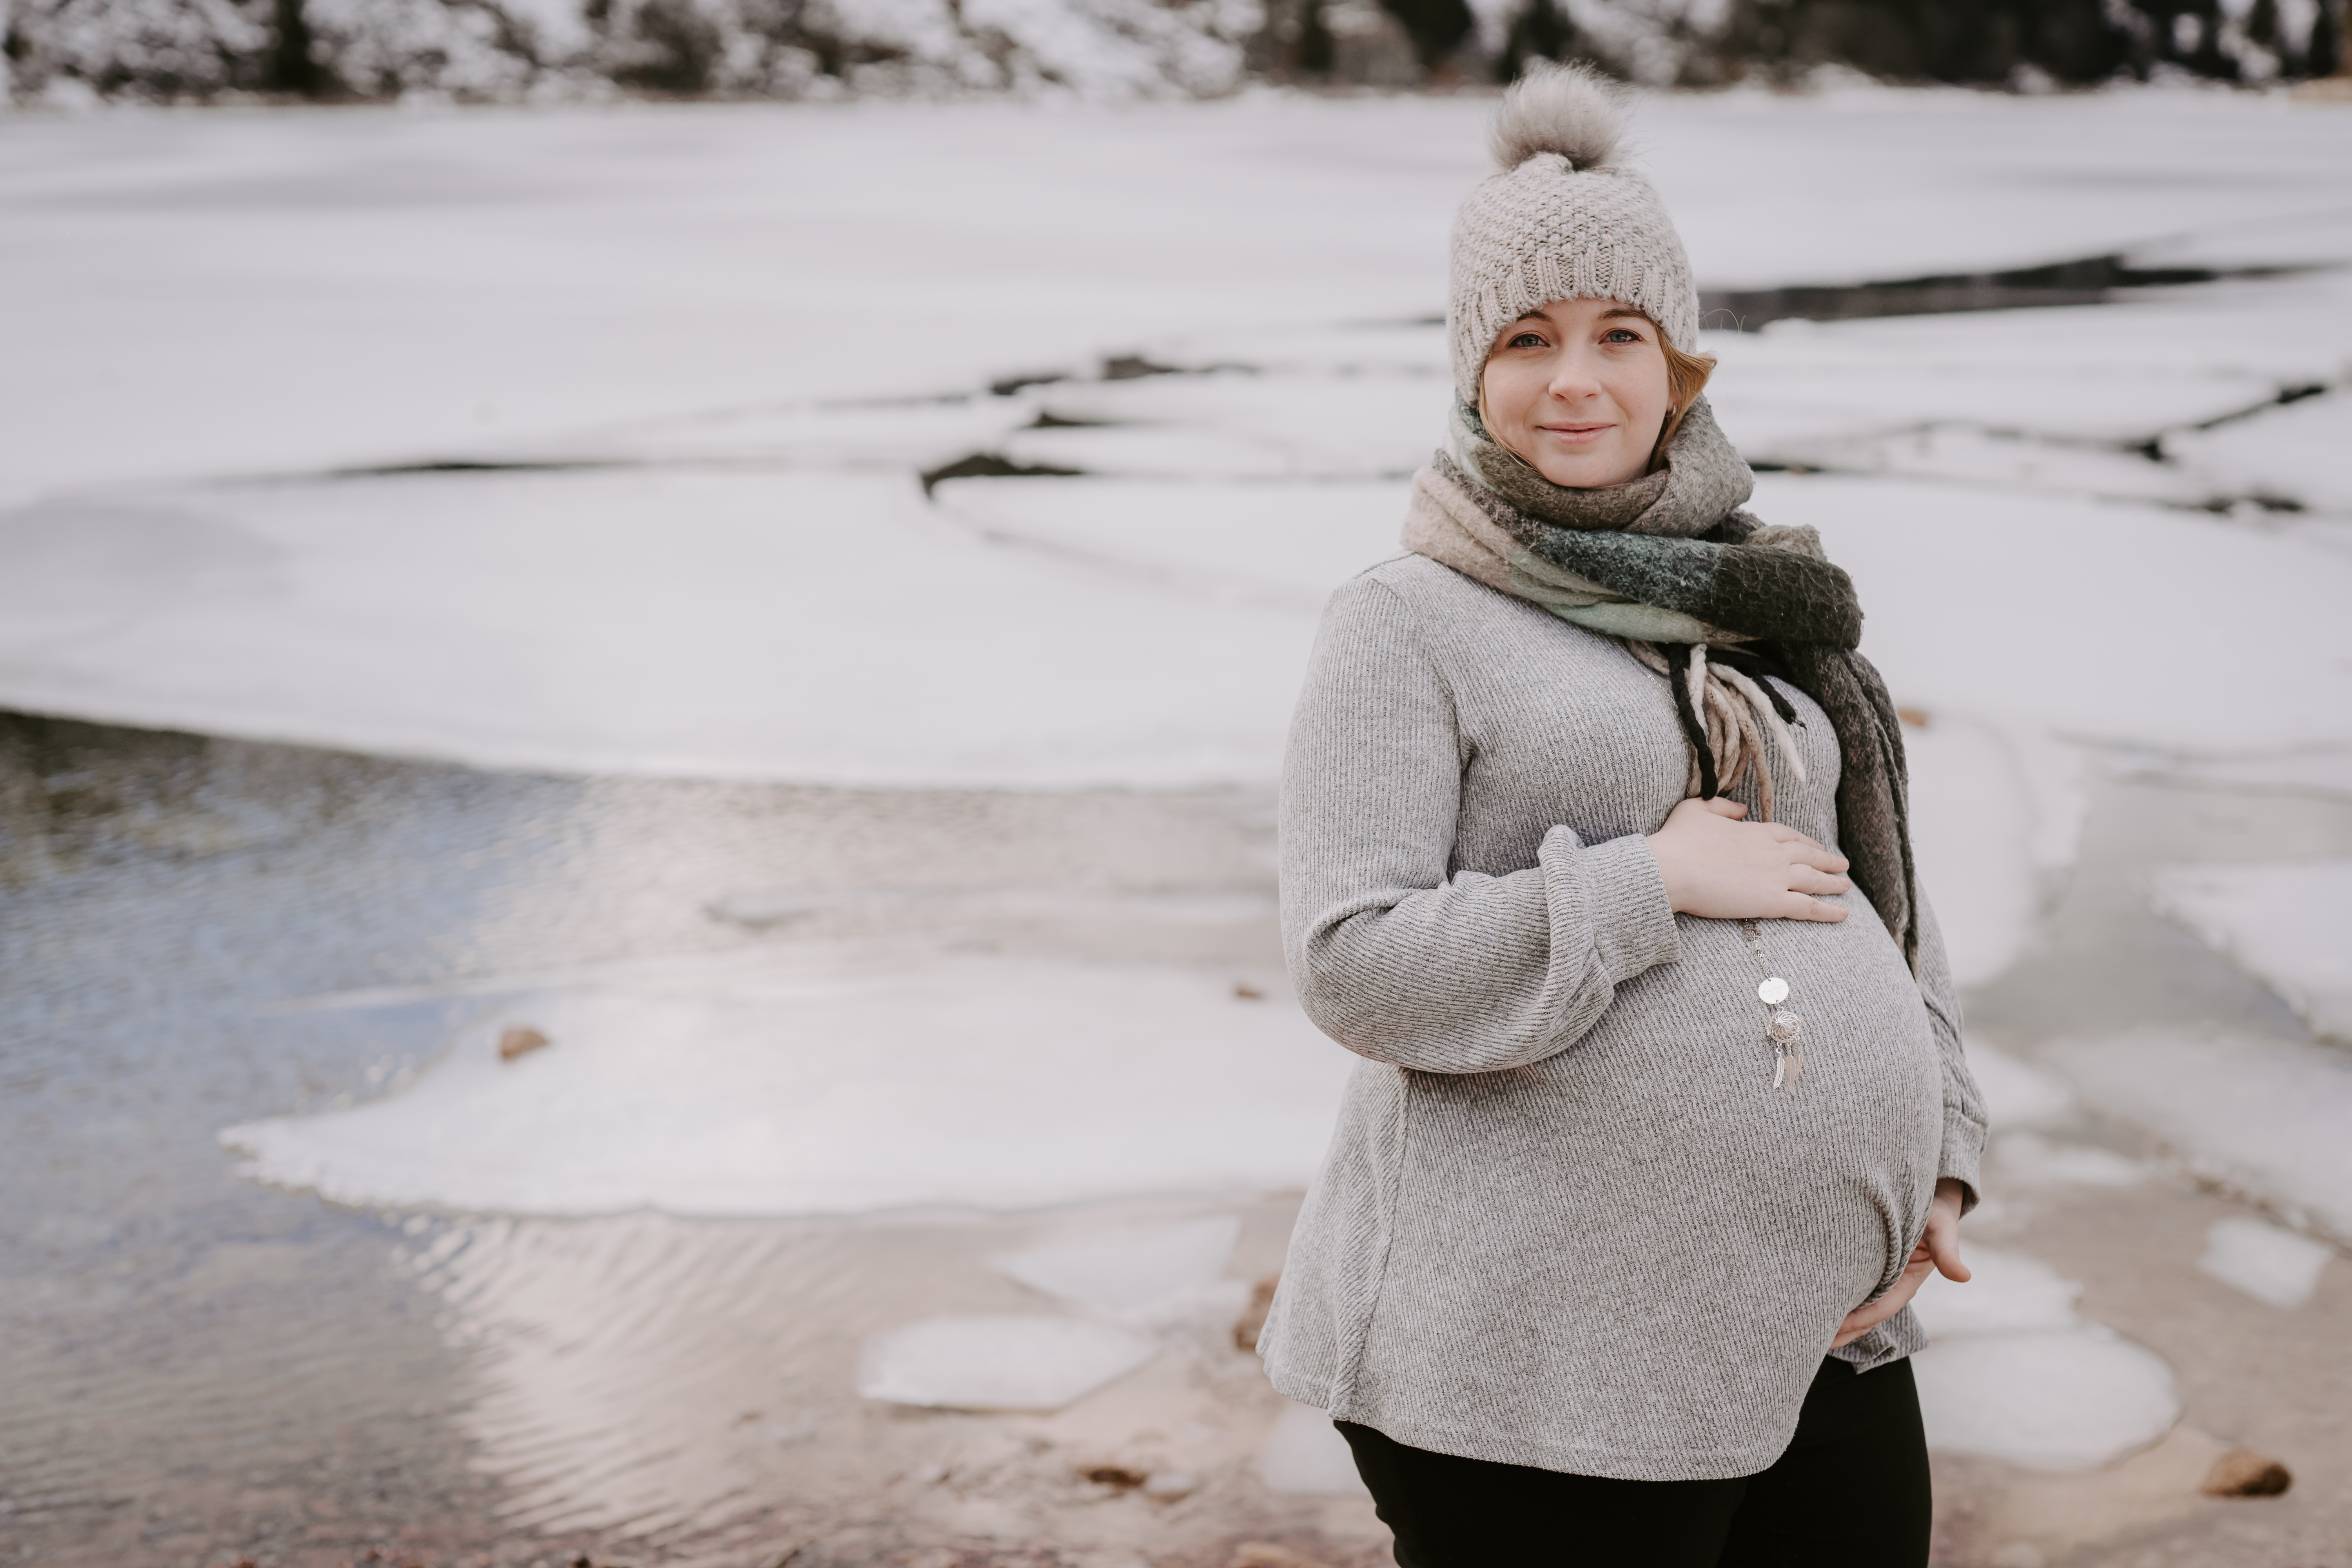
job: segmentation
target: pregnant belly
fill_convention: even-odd
[[[1940,1152],[1943,1082],[1934,1029],[1908,969],[1865,905],[1841,925],[1763,924],[1768,969],[1788,987],[1778,1009],[1759,999],[1763,973],[1734,926],[1684,918],[1682,958],[1630,982],[1584,1039],[1538,1066],[1520,1107],[1532,1119],[1518,1132],[1548,1131],[1567,1178],[1610,1200],[1679,1215],[1738,1244],[1775,1247],[1839,1281],[1833,1294],[1869,1293],[1894,1276],[1925,1223]],[[1801,1018],[1801,1071],[1787,1075],[1768,1030],[1775,1010]]]

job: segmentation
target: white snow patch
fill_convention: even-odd
[[[1929,1446],[1944,1452],[1995,1457],[2041,1469],[2082,1469],[2102,1465],[2160,1438],[2179,1418],[2179,1405],[2171,1372],[2162,1360],[2140,1346],[2079,1327],[1958,1335],[1913,1357]]]
[[[1160,1352],[1158,1340],[1118,1325],[1061,1318],[1011,1316],[966,1316],[929,1319],[877,1336],[865,1349],[857,1380],[858,1394],[868,1399],[919,1406],[978,1410],[1053,1411],[1143,1365]]]
[[[1236,1001],[1228,974],[1169,968],[963,959],[874,973],[702,972],[543,989],[502,1000],[411,1087],[358,1108],[245,1123],[221,1134],[253,1176],[354,1203],[531,1214],[604,1214],[645,1207],[703,1215],[851,1212],[926,1204],[1013,1208],[1123,1194],[1261,1190],[1305,1184],[1319,1163],[1350,1063],[1285,997]],[[509,1063],[497,1057],[498,1033],[516,1023],[539,1027],[554,1043]]]
[[[2103,1038],[2061,1043],[2045,1058],[2071,1079],[2090,1106],[2140,1125],[2163,1139],[2203,1173],[2280,1204],[2339,1239],[2352,1239],[2352,1062],[2337,1049],[2213,1032],[2147,1028]]]
[[[1166,1226],[1133,1227],[1035,1247],[996,1259],[997,1269],[1021,1283],[1071,1302],[1147,1321],[1165,1314],[1217,1280],[1239,1236],[1240,1221],[1233,1215],[1217,1215]]]
[[[1966,1044],[1966,1058],[1971,1072],[1984,1098],[1991,1126],[2001,1131],[2032,1127],[2063,1119],[2074,1108],[2074,1093],[2061,1079],[1996,1047],[1970,1038]]]
[[[2255,1299],[2283,1310],[2296,1310],[2308,1302],[2334,1250],[2318,1242],[2260,1220],[2232,1216],[2216,1221],[2207,1231],[2207,1247],[2198,1265],[2202,1271]]]
[[[1286,1401],[1257,1454],[1257,1475],[1268,1491],[1280,1496],[1368,1496],[1349,1445],[1325,1412]]]
[[[2154,904],[2290,1004],[2317,1036],[2352,1045],[2352,858],[2245,865],[2175,867],[2160,870],[2150,880]]]

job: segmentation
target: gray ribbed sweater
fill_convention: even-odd
[[[1326,1163],[1306,1202],[1260,1349],[1282,1393],[1423,1448],[1570,1472],[1641,1479],[1727,1478],[1767,1468],[1786,1447],[1810,1381],[1844,1313],[1891,1284],[1923,1229],[1939,1174],[1973,1184],[1985,1126],[1980,1100],[1963,1060],[1954,989],[1932,915],[1925,912],[1918,981],[1859,890],[1843,923],[1760,921],[1764,949],[1805,1024],[1804,1069],[1793,1093],[1775,1092],[1754,959],[1732,923],[1674,914],[1645,838],[1683,797],[1689,755],[1664,683],[1622,647],[1424,558],[1374,566],[1339,589],[1328,607],[1289,741],[1281,803],[1282,914],[1288,963],[1305,1010],[1324,1032],[1360,1055]],[[1778,818],[1834,847],[1838,745],[1819,707],[1788,687],[1811,784],[1783,775]],[[1839,1355],[1871,1367],[1919,1349],[1925,1339],[1907,1310]]]

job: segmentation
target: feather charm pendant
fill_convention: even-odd
[[[1802,1032],[1802,1022],[1799,1016],[1782,1007],[1775,1011],[1768,1021],[1767,1035],[1774,1047],[1776,1061],[1773,1087],[1778,1089],[1792,1085],[1795,1079],[1801,1071],[1802,1061],[1801,1049],[1799,1044]]]

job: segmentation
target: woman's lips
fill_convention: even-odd
[[[1594,425],[1544,425],[1537,427],[1543,432],[1562,439],[1576,441],[1589,440],[1604,434],[1614,427],[1612,424],[1604,423]]]

